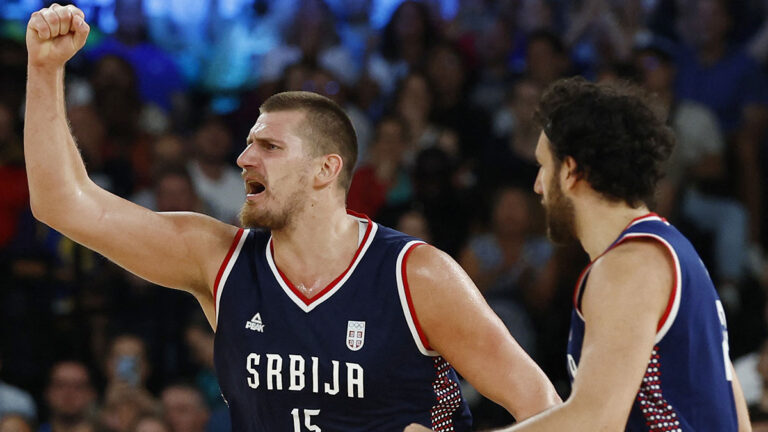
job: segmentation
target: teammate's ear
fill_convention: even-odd
[[[321,188],[333,183],[339,175],[343,166],[343,160],[339,154],[329,154],[322,157],[321,164],[315,178],[315,186]]]

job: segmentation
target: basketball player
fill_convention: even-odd
[[[728,336],[723,309],[704,265],[689,241],[664,219],[648,210],[647,203],[661,174],[661,163],[669,156],[674,142],[671,130],[632,89],[619,89],[589,83],[580,77],[558,82],[543,95],[537,115],[544,128],[535,150],[540,169],[533,189],[542,196],[550,239],[562,243],[577,238],[592,260],[576,284],[567,362],[573,385],[571,397],[562,405],[504,431],[746,431],[750,430],[745,401],[728,356]],[[407,431],[425,430],[414,426]]]
[[[90,28],[78,8],[54,5],[31,15],[26,37],[29,55],[25,132],[25,150],[33,212],[37,218],[138,275],[160,285],[187,291],[195,296],[216,333],[215,361],[220,383],[237,431],[394,431],[414,422],[442,431],[468,431],[472,422],[451,364],[482,393],[504,406],[519,419],[527,418],[560,402],[546,376],[514,341],[455,261],[436,249],[345,210],[345,200],[357,151],[354,130],[342,109],[324,97],[305,92],[278,94],[265,102],[239,159],[247,194],[241,215],[244,226],[259,226],[268,230],[239,229],[197,213],[153,213],[98,188],[88,176],[64,116],[63,66],[84,44]]]

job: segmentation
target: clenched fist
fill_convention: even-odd
[[[85,21],[83,12],[74,6],[61,6],[54,3],[49,7],[33,13],[28,24],[26,34],[26,41],[28,52],[28,61],[30,66],[35,67],[56,69],[61,67],[79,50],[84,46],[90,29],[89,25]]]

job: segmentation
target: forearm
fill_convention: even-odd
[[[517,421],[521,421],[532,417],[563,403],[550,381],[541,369],[530,359],[531,369],[524,374],[520,374],[520,369],[517,368],[509,373],[521,375],[525,377],[524,382],[517,382],[514,386],[517,391],[513,392],[514,400],[508,400],[504,405]],[[519,377],[516,381],[520,381]],[[507,394],[511,393],[507,390]]]
[[[83,162],[69,128],[64,100],[64,68],[50,69],[37,68],[30,66],[28,72],[26,107],[24,130],[24,148],[30,194],[30,203],[35,216],[47,222],[58,215],[66,215],[65,204],[71,203],[79,197],[90,182]]]
[[[606,429],[600,429],[598,424],[594,420],[598,417],[589,415],[588,411],[579,409],[571,400],[567,402],[512,426],[496,430],[493,432],[530,432],[559,431],[563,432],[572,431],[601,430],[608,430]]]
[[[751,432],[752,430],[751,423],[749,417],[748,409],[747,405],[740,382],[732,364],[729,365],[733,379],[732,382],[732,386],[734,397],[734,403],[736,408],[738,423],[738,432]]]

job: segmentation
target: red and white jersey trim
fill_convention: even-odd
[[[423,355],[433,357],[440,356],[437,352],[432,350],[428,343],[419,323],[414,310],[407,279],[406,269],[407,257],[414,248],[419,245],[426,244],[422,241],[414,240],[407,243],[401,250],[398,256],[396,264],[396,277],[398,292],[405,319],[415,343],[418,349]]]
[[[667,249],[674,261],[675,273],[675,277],[672,290],[665,311],[660,320],[657,327],[657,332],[655,340],[655,344],[659,343],[667,333],[673,324],[678,313],[682,294],[682,284],[681,267],[679,259],[673,247],[663,238],[655,234],[647,233],[628,233],[619,241],[622,242],[627,239],[649,237],[661,242]]]
[[[272,237],[268,240],[265,251],[268,264],[276,280],[287,296],[302,310],[307,313],[311,311],[328,299],[340,289],[353,273],[355,269],[365,254],[372,242],[378,229],[378,225],[368,218],[361,215],[359,216],[350,212],[361,223],[367,223],[365,235],[352,261],[345,271],[315,296],[309,299],[297,289],[293,285],[278,268],[274,261],[272,243]]]
[[[599,259],[611,250],[629,239],[643,237],[652,238],[660,242],[666,247],[674,261],[675,271],[675,278],[666,309],[658,324],[655,342],[657,344],[662,340],[673,324],[678,313],[682,294],[682,282],[680,261],[673,247],[663,238],[655,234],[649,233],[627,233],[622,236],[598,257],[587,265],[578,278],[575,288],[573,297],[574,307],[581,320],[585,321],[584,317],[580,309],[579,298],[584,288],[585,282],[593,264]],[[623,231],[625,231],[636,224],[649,221],[658,221],[668,224],[667,220],[654,213],[649,214],[639,217],[631,221]]]
[[[617,246],[630,239],[637,238],[652,238],[662,243],[667,249],[674,261],[674,274],[675,276],[666,309],[658,324],[655,344],[659,343],[670,329],[674,322],[679,310],[682,293],[682,284],[681,267],[679,259],[673,247],[663,238],[657,235],[650,233],[628,233],[623,236],[608,250],[603,255]],[[578,280],[574,294],[574,307],[581,320],[585,321],[584,316],[582,314],[578,300],[581,292],[584,288],[585,280],[590,270],[596,259],[585,268]]]
[[[634,219],[627,225],[627,227],[623,230],[625,231],[631,227],[639,223],[650,221],[659,221],[668,224],[667,220],[655,213],[649,213],[645,215]]]
[[[218,324],[220,301],[223,290],[229,275],[241,251],[243,245],[248,234],[249,230],[240,228],[236,234],[233,240],[229,250],[220,267],[214,285],[213,295],[215,304],[215,320],[217,326]]]

